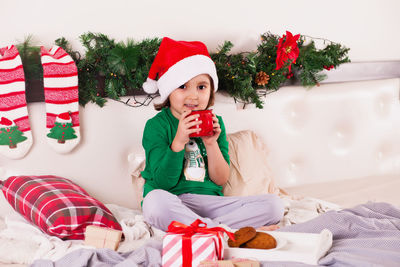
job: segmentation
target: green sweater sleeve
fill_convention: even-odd
[[[146,124],[144,131],[142,144],[145,150],[146,160],[146,166],[144,171],[142,172],[142,176],[153,185],[153,187],[161,189],[168,190],[173,187],[178,183],[183,168],[184,154],[184,150],[179,152],[175,152],[170,149],[171,138],[168,136],[168,132],[172,132],[168,123],[163,124],[160,120],[149,120]]]

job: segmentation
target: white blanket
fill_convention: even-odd
[[[42,232],[37,228],[28,222],[17,213],[13,212],[8,214],[3,218],[0,217],[0,262],[10,264],[8,263],[30,264],[37,259],[48,259],[55,261],[67,254],[79,248],[93,248],[84,245],[82,240],[64,241],[56,237],[52,237]],[[134,250],[141,246],[150,239],[161,240],[164,234],[163,231],[150,227],[143,219],[142,213],[138,210],[129,209],[116,205],[110,204],[106,205],[118,220],[122,227],[125,238],[118,248],[118,252],[126,252]],[[296,199],[292,199],[288,197],[283,197],[285,204],[285,215],[279,226],[284,226],[302,222],[309,220],[328,210],[337,209],[337,205],[310,198]]]
[[[92,248],[86,245],[80,240],[64,241],[56,237],[49,236],[41,231],[33,225],[29,223],[21,216],[15,212],[6,216],[4,220],[0,220],[0,226],[3,225],[3,229],[0,232],[0,262],[5,263],[31,264],[35,259],[49,259],[54,261],[59,259],[70,252],[80,248]],[[143,243],[151,238],[162,239],[164,232],[157,229],[151,228],[143,221],[143,217],[140,212],[115,205],[106,205],[115,216],[121,225],[126,239],[119,245],[118,252],[125,252],[133,250],[141,246]]]

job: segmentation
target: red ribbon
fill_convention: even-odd
[[[182,257],[183,267],[191,267],[192,259],[192,245],[191,238],[194,234],[198,233],[213,234],[218,237],[218,250],[217,252],[218,260],[222,260],[222,241],[221,236],[217,233],[221,232],[225,232],[233,241],[234,239],[234,234],[230,232],[225,230],[224,228],[220,227],[207,228],[207,224],[203,222],[199,219],[198,219],[189,226],[176,221],[172,221],[168,227],[167,233],[179,234],[183,234],[182,239]]]

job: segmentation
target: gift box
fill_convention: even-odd
[[[86,227],[85,234],[85,245],[97,247],[95,248],[108,248],[114,250],[116,250],[121,240],[122,235],[122,231],[117,230],[109,228],[102,227],[91,225],[90,225]]]
[[[233,234],[220,227],[208,228],[206,224],[199,220],[197,220],[188,226],[178,222],[174,221],[169,225],[167,233],[163,238],[162,261],[162,267],[177,267],[181,266],[185,267],[194,266],[199,266],[200,262],[206,260],[223,260],[224,247],[223,232],[227,233],[229,237],[233,238]]]

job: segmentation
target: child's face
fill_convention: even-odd
[[[188,110],[202,110],[206,109],[209,101],[210,95],[211,86],[210,77],[206,74],[201,74],[196,76],[172,92],[169,97],[171,111],[174,116],[179,119],[183,111]]]

